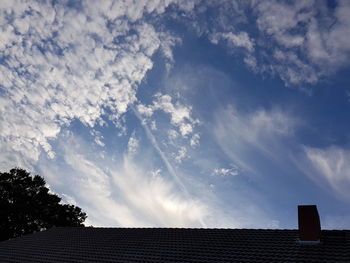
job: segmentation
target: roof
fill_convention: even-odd
[[[49,230],[5,241],[0,243],[0,262],[149,262],[253,262],[350,262],[350,230],[321,230],[321,243],[317,245],[302,245],[297,242],[298,230],[229,229],[195,229],[173,228],[53,228]]]

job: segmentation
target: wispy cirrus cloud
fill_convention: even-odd
[[[170,180],[164,175],[168,172],[161,169],[152,162],[153,156],[137,152],[125,151],[120,158],[115,159],[110,156],[101,155],[101,150],[97,150],[87,141],[71,132],[64,132],[59,135],[57,156],[60,160],[60,166],[46,158],[41,159],[40,166],[49,184],[61,193],[66,201],[74,201],[87,212],[89,219],[88,223],[95,226],[172,227],[246,227],[259,226],[264,228],[271,227],[277,227],[277,225],[270,225],[274,222],[264,211],[240,197],[230,210],[225,210],[220,201],[205,188],[190,194],[184,193]],[[137,136],[133,133],[131,140]],[[61,176],[56,176],[59,171]]]
[[[281,141],[283,145],[283,138],[292,135],[298,123],[297,119],[286,113],[278,109],[271,110],[269,111],[262,109],[249,113],[244,113],[240,112],[231,105],[230,106],[217,112],[215,120],[214,132],[217,142],[226,153],[231,157],[233,162],[247,171],[252,171],[256,173],[254,166],[250,165],[251,158],[249,158],[249,149],[264,155],[266,155],[273,159],[279,156],[274,154],[280,151]]]
[[[65,132],[59,136],[58,157],[61,161],[60,167],[63,176],[58,177],[55,168],[55,163],[43,159],[40,166],[46,176],[48,183],[70,198],[75,200],[89,215],[89,222],[94,225],[103,226],[167,226],[198,227],[203,226],[203,221],[208,212],[206,204],[198,198],[192,197],[178,190],[172,181],[162,175],[163,171],[152,164],[152,155],[148,158],[145,156],[141,159],[136,150],[138,144],[135,133],[130,137],[128,150],[115,160],[109,156],[100,155],[101,151],[96,150],[84,139],[70,132]],[[55,180],[60,180],[61,184]]]
[[[242,197],[237,197],[237,201],[226,211],[218,199],[204,188],[200,188],[190,193],[185,193],[175,185],[176,181],[168,180],[165,172],[152,162],[153,156],[137,152],[131,152],[127,150],[118,158],[101,155],[102,150],[97,150],[87,141],[71,132],[64,132],[59,135],[59,144],[56,157],[61,160],[57,171],[53,162],[48,159],[42,159],[40,165],[49,184],[53,186],[63,194],[65,200],[74,200],[89,216],[89,223],[95,226],[172,227],[246,227],[259,226],[264,228],[277,226],[266,212]],[[134,133],[130,139],[137,138]],[[61,176],[57,177],[59,171]]]
[[[316,182],[326,188],[331,188],[337,196],[339,196],[343,199],[350,201],[350,195],[348,190],[350,186],[350,152],[348,149],[333,145],[325,148],[318,148],[306,146],[304,147],[306,159],[306,164],[304,160],[303,168],[306,174]]]

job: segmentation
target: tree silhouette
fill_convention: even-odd
[[[55,194],[50,193],[46,185],[44,178],[38,175],[32,177],[29,172],[19,168],[13,168],[8,172],[0,173],[0,241],[43,230],[48,229],[54,226],[61,226],[84,227],[83,223],[87,216],[79,207],[67,204],[60,204],[61,198]]]

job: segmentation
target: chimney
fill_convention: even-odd
[[[298,208],[298,215],[299,237],[299,243],[302,244],[319,244],[320,242],[320,237],[321,231],[320,220],[316,205],[299,205]]]

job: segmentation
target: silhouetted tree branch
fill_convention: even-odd
[[[55,194],[50,193],[46,185],[44,178],[36,174],[33,178],[28,171],[18,168],[14,168],[8,172],[0,173],[0,241],[20,236],[26,234],[44,230],[56,226],[61,226],[84,227],[83,223],[87,217],[85,213],[79,207],[68,204],[60,204],[61,198]]]

